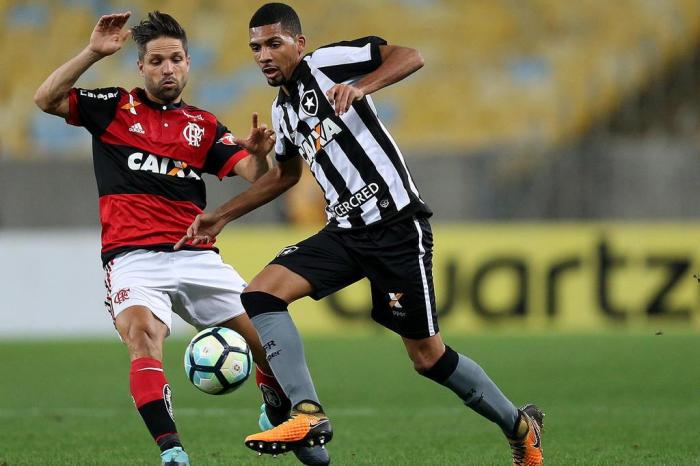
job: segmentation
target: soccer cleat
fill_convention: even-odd
[[[276,426],[289,419],[290,410],[288,406],[286,409],[284,407],[278,408],[272,406],[268,404],[263,403],[260,408],[260,415],[258,423],[259,427],[263,431],[271,429]]]
[[[267,413],[266,408],[266,404],[263,403],[260,407],[260,414],[258,422],[259,428],[260,426],[261,431],[271,430],[274,426],[270,420],[270,418]]]
[[[187,453],[180,447],[173,447],[161,453],[162,466],[190,466],[189,459]]]
[[[326,466],[330,464],[330,457],[328,451],[324,446],[316,445],[317,446],[309,447],[301,446],[294,450],[294,454],[301,463],[307,466]]]
[[[328,451],[320,445],[317,445],[312,447],[302,446],[296,448],[293,451],[298,460],[303,464],[309,466],[326,466],[330,464],[330,459]],[[282,421],[275,424],[270,420],[274,418],[268,415],[269,405],[267,411],[264,403],[260,408],[259,426],[262,431],[271,430],[275,425],[279,425]]]
[[[515,428],[513,437],[508,439],[511,447],[514,466],[539,466],[543,465],[543,454],[541,442],[541,434],[543,430],[543,421],[544,413],[536,406],[532,404],[528,404],[519,409],[520,414]]]
[[[319,406],[310,402],[301,402],[292,410],[290,419],[271,429],[255,434],[249,435],[245,440],[245,445],[257,452],[275,455],[295,450],[303,446],[311,447],[318,445],[325,449],[325,444],[331,441],[333,435],[330,422]]]

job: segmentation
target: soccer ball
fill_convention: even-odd
[[[185,352],[184,359],[185,370],[188,378],[194,386],[205,393],[217,395],[228,393],[238,388],[250,375],[253,365],[251,353],[246,341],[236,331],[223,327],[213,327],[201,331],[193,337]]]

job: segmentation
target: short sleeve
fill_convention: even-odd
[[[104,132],[114,118],[121,96],[122,90],[116,87],[110,87],[108,88],[89,89],[73,88],[69,93],[69,116],[65,119],[69,124],[84,127],[94,134],[100,134]]]
[[[318,49],[311,54],[309,61],[310,65],[322,70],[327,76],[335,82],[343,82],[370,73],[379,67],[382,62],[380,50],[380,46],[388,44],[384,39],[374,36],[370,36],[350,41],[344,41],[324,46]]]
[[[241,160],[249,155],[247,151],[235,143],[233,134],[229,131],[227,127],[217,121],[215,141],[207,153],[206,160],[203,168],[203,172],[213,174],[222,179],[227,176],[232,176],[234,166]]]
[[[298,155],[295,145],[291,141],[289,133],[282,126],[287,124],[284,121],[284,113],[282,108],[277,105],[277,99],[273,103],[271,112],[273,128],[275,132],[276,139],[275,144],[275,159],[280,162],[289,160]]]

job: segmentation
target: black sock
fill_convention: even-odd
[[[143,420],[158,446],[161,452],[177,446],[182,447],[176,427],[165,406],[164,400],[156,400],[145,404],[138,409]]]

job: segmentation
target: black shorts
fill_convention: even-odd
[[[340,232],[325,229],[295,245],[285,247],[271,263],[281,265],[300,275],[310,282],[314,289],[311,297],[318,300],[366,277],[370,280],[373,306],[371,313],[373,320],[404,337],[414,339],[426,338],[437,333],[438,328],[432,272],[432,258],[433,238],[428,219],[411,217],[386,226],[375,226],[356,231]]]

